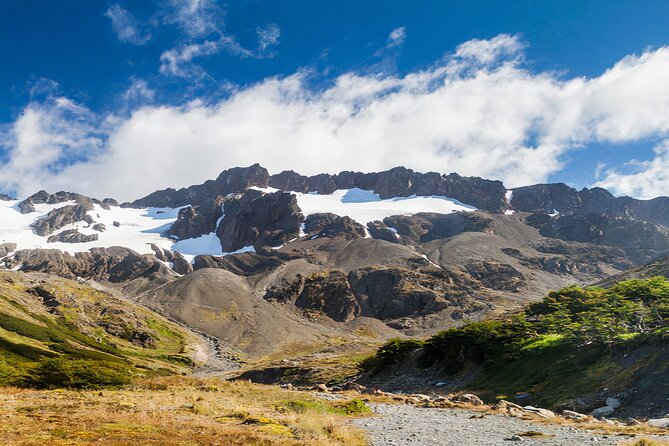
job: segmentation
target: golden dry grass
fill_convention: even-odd
[[[243,382],[230,382],[213,379],[200,379],[181,377],[151,379],[128,389],[96,391],[77,391],[63,390],[43,391],[8,388],[0,388],[0,438],[3,445],[71,446],[101,444],[113,446],[130,445],[162,445],[166,446],[187,445],[308,445],[325,446],[366,444],[364,434],[350,424],[350,416],[332,413],[330,404],[306,392],[287,391],[271,386],[261,386]],[[292,410],[287,401],[299,401],[299,410]]]

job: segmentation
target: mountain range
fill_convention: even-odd
[[[273,175],[260,165],[224,170],[216,179],[185,188],[160,190],[122,205],[112,198],[97,199],[73,192],[40,192],[21,200],[2,195],[0,205],[0,253],[5,269],[46,274],[97,284],[215,339],[232,357],[257,358],[374,342],[396,336],[421,335],[514,310],[564,285],[595,283],[669,255],[669,197],[642,200],[614,196],[602,188],[576,190],[564,184],[543,184],[507,189],[502,182],[454,174],[420,173],[401,167],[378,173],[345,172],[304,176],[290,170]]]

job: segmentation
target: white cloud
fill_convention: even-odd
[[[624,168],[612,169],[605,172],[605,178],[598,182],[596,186],[603,187],[621,195],[625,195],[648,199],[663,195],[669,195],[669,140],[665,140],[654,148],[655,157],[653,159],[644,161],[634,160],[630,161]]]
[[[190,76],[201,77],[207,74],[199,65],[193,63],[195,59],[216,55],[223,51],[242,58],[250,57],[260,59],[273,57],[274,53],[268,50],[279,42],[280,30],[276,24],[271,24],[257,30],[258,40],[258,48],[253,50],[243,47],[233,36],[223,35],[216,39],[182,45],[163,52],[160,57],[160,70],[161,74],[183,77]]]
[[[58,133],[46,126],[28,127],[24,115],[11,125],[11,134],[39,138],[48,157],[27,169],[38,174],[25,178],[11,174],[19,151],[15,149],[1,176],[5,185],[12,184],[26,194],[39,187],[78,190],[97,196],[111,195],[124,200],[141,196],[159,188],[184,186],[212,178],[225,168],[259,162],[274,172],[289,168],[307,174],[345,170],[377,170],[403,165],[421,171],[455,172],[503,180],[510,187],[545,181],[549,175],[562,169],[566,152],[590,142],[621,142],[665,135],[669,128],[669,98],[669,47],[625,58],[600,76],[592,78],[563,78],[551,72],[533,73],[523,68],[523,45],[517,37],[502,35],[488,41],[468,41],[431,68],[399,76],[344,73],[325,89],[310,89],[309,75],[302,72],[283,78],[269,78],[257,84],[235,90],[219,101],[194,101],[184,106],[142,106],[126,117],[99,117],[100,122],[113,123],[103,151],[55,172],[45,168],[61,155],[64,144],[48,140]],[[657,149],[657,159],[639,164],[639,168],[658,180],[630,191],[646,196],[664,186],[657,171],[669,164],[667,149]],[[14,141],[12,147],[27,146]],[[180,57],[188,59],[187,50]]]
[[[516,36],[505,34],[501,34],[491,39],[487,40],[473,39],[463,43],[457,47],[455,55],[458,57],[477,60],[485,64],[493,62],[503,56],[509,56],[518,55],[525,47],[522,41]]]
[[[406,30],[404,26],[402,26],[392,30],[388,37],[388,46],[396,46],[401,45],[404,43],[406,36]]]
[[[269,48],[278,44],[281,33],[280,28],[276,23],[270,23],[263,27],[259,28],[256,30],[258,38],[258,51],[261,53],[265,53]]]
[[[164,18],[164,22],[168,24],[173,24],[179,27],[182,32],[191,38],[200,38],[208,36],[214,33],[222,33],[224,13],[214,0],[169,0]]]
[[[0,138],[0,144],[8,149],[8,160],[0,170],[0,183],[6,191],[16,191],[23,195],[35,192],[44,184],[50,182],[49,177],[57,176],[67,163],[98,155],[103,143],[96,127],[96,118],[87,108],[61,96],[51,96],[42,102],[33,102],[25,109],[13,124]]]
[[[128,88],[123,95],[123,99],[128,103],[135,104],[146,104],[154,101],[155,97],[155,91],[149,87],[147,80],[132,77],[129,89]]]
[[[151,33],[142,29],[142,27],[136,18],[127,10],[116,4],[114,4],[109,7],[104,15],[110,19],[113,31],[116,33],[117,37],[120,41],[130,43],[134,45],[143,45],[152,38]]]

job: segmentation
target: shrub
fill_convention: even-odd
[[[133,379],[132,368],[124,363],[107,361],[77,360],[61,358],[48,358],[40,361],[26,373],[20,384],[27,387],[46,388],[59,388],[94,389],[110,387],[117,387],[131,383]]]

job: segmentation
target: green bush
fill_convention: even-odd
[[[335,413],[346,415],[358,415],[372,412],[371,409],[363,400],[358,399],[348,401],[339,403],[335,403],[331,411]]]
[[[131,367],[123,363],[115,362],[60,358],[48,358],[40,361],[27,372],[20,384],[27,387],[44,388],[60,388],[93,389],[112,387],[117,387],[131,383],[133,379],[133,372]]]
[[[375,354],[364,359],[360,362],[358,366],[361,371],[373,371],[395,364],[403,359],[407,353],[412,352],[425,346],[425,341],[419,340],[413,340],[391,339],[382,346],[379,349]]]

